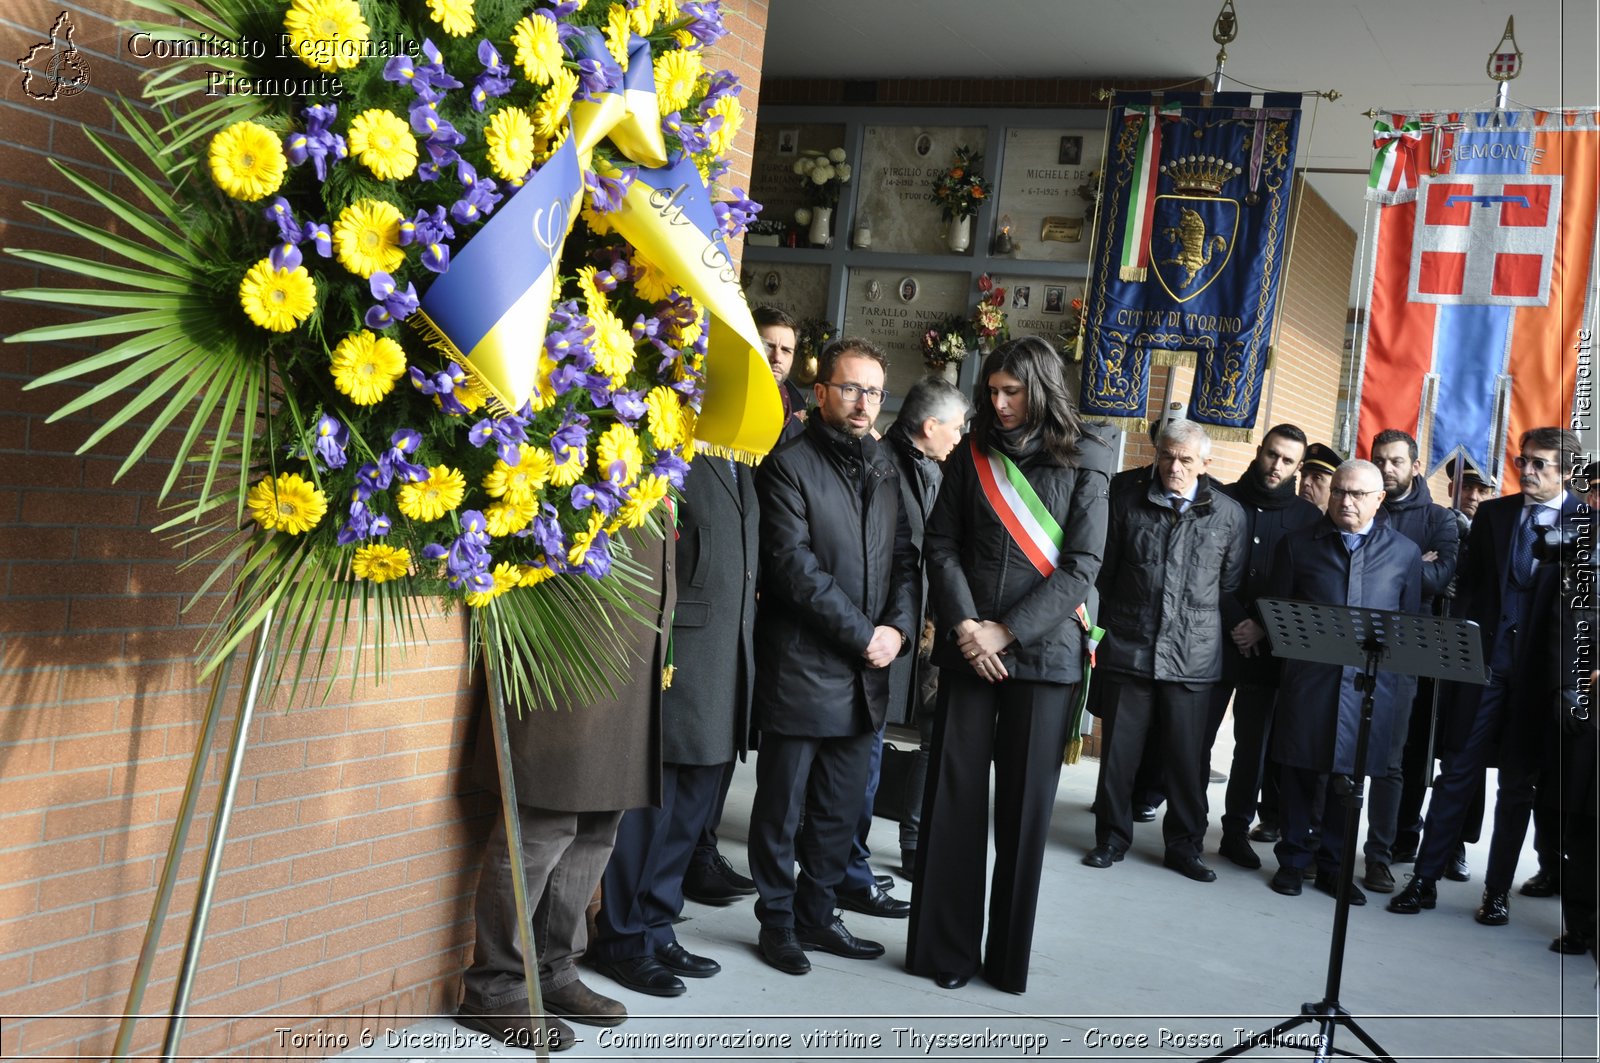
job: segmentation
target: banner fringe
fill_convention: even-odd
[[[754,466],[760,464],[765,455],[748,451],[738,448],[734,448],[697,439],[695,443],[696,456],[703,454],[737,461]]]
[[[1123,281],[1132,282],[1143,282],[1147,280],[1148,276],[1148,269],[1145,267],[1119,267],[1119,279]]]
[[[1151,354],[1151,365],[1161,367],[1195,367],[1197,359],[1197,353],[1192,350],[1178,350],[1152,349]]]
[[[1253,441],[1253,429],[1249,428],[1210,425],[1204,422],[1200,422],[1212,441],[1229,442],[1240,442],[1247,443]]]
[[[1083,743],[1082,737],[1078,736],[1069,741],[1065,750],[1063,764],[1069,766],[1077,764],[1081,759]]]

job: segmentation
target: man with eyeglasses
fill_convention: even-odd
[[[918,563],[894,465],[870,432],[883,403],[886,362],[881,350],[865,340],[844,338],[825,348],[814,389],[817,407],[800,434],[772,453],[757,470],[762,571],[756,626],[756,687],[752,721],[761,734],[749,836],[749,864],[758,889],[759,951],[766,963],[790,975],[809,972],[805,950],[820,950],[847,958],[870,959],[884,954],[882,944],[855,937],[836,915],[836,891],[844,876],[865,796],[874,738],[885,719],[890,694],[889,664],[912,647]]]
[[[1436,883],[1459,839],[1476,784],[1491,761],[1499,767],[1498,789],[1483,900],[1474,917],[1483,925],[1505,925],[1509,920],[1508,897],[1542,766],[1553,756],[1547,745],[1558,731],[1559,687],[1541,676],[1540,657],[1551,641],[1560,639],[1561,596],[1552,590],[1558,568],[1535,557],[1534,542],[1544,528],[1578,519],[1581,502],[1566,488],[1583,453],[1575,434],[1558,427],[1539,427],[1523,433],[1515,463],[1522,492],[1482,503],[1474,517],[1460,581],[1461,616],[1478,623],[1490,680],[1485,686],[1451,684],[1452,728],[1459,737],[1445,752],[1441,774],[1435,782],[1412,879],[1388,904],[1389,911],[1409,915],[1437,906]]]
[[[1436,614],[1435,603],[1448,589],[1456,571],[1459,537],[1455,520],[1449,509],[1432,501],[1416,439],[1400,429],[1385,429],[1372,438],[1371,456],[1382,476],[1385,496],[1381,509],[1391,527],[1413,541],[1422,552],[1422,612]],[[1368,832],[1364,848],[1366,872],[1362,882],[1373,892],[1392,893],[1396,885],[1390,869],[1407,776],[1427,776],[1427,756],[1432,725],[1433,683],[1408,677],[1403,682],[1413,692],[1396,703],[1386,769],[1373,775],[1367,812]]]
[[[1280,766],[1281,836],[1274,851],[1280,865],[1269,886],[1281,895],[1300,895],[1305,871],[1315,863],[1314,889],[1336,895],[1342,858],[1345,818],[1332,782],[1335,776],[1359,773],[1377,778],[1386,769],[1397,709],[1409,700],[1414,686],[1398,674],[1379,672],[1365,764],[1356,764],[1355,753],[1364,694],[1355,687],[1361,669],[1296,660],[1284,661],[1272,742],[1272,757]],[[1331,480],[1327,516],[1313,524],[1288,533],[1279,543],[1265,597],[1395,611],[1419,612],[1423,561],[1419,546],[1388,524],[1375,519],[1386,496],[1383,476],[1375,464],[1354,458],[1341,464]],[[1366,897],[1352,882],[1350,904],[1365,905]]]

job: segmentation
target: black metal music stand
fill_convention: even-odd
[[[1371,730],[1378,670],[1472,683],[1486,683],[1478,624],[1444,617],[1278,599],[1261,599],[1257,602],[1275,657],[1362,669],[1355,686],[1363,693],[1352,774],[1335,777],[1335,789],[1345,804],[1345,829],[1324,999],[1303,1005],[1299,1014],[1213,1057],[1212,1061],[1236,1056],[1256,1047],[1295,1048],[1314,1053],[1319,1062],[1337,1055],[1381,1063],[1395,1062],[1359,1025],[1339,1001],[1352,884],[1363,801],[1364,768]],[[1334,1046],[1335,1031],[1341,1026],[1348,1028],[1373,1056],[1362,1056]],[[1313,1023],[1319,1028],[1314,1044],[1282,1036],[1297,1027]]]

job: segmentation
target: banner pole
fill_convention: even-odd
[[[161,935],[178,878],[179,868],[203,785],[213,740],[222,712],[223,695],[231,675],[233,660],[231,655],[219,667],[214,677],[161,877],[113,1048],[111,1058],[119,1061],[127,1059],[146,988],[153,969]]]
[[[234,727],[227,760],[219,784],[218,804],[211,828],[192,917],[185,943],[161,1058],[169,1063],[176,1058],[187,1017],[187,1010],[208,920],[230,819],[233,811],[239,775],[247,738],[264,680],[275,654],[269,644],[276,608],[268,608],[252,642],[248,675]]]
[[[532,924],[526,868],[523,856],[523,841],[511,759],[511,750],[503,689],[487,648],[489,644],[484,626],[488,623],[487,614],[479,608],[480,640],[485,649],[484,660],[502,806],[523,967],[530,1016],[536,1028],[542,1030],[544,1010],[538,968],[538,952]],[[549,1048],[546,1037],[538,1037],[534,1047],[539,1060],[548,1061]]]

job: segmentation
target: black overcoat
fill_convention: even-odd
[[[939,463],[919,451],[907,431],[897,424],[884,437],[883,448],[897,469],[902,508],[906,515],[912,544],[920,553],[923,549],[926,520],[931,512],[940,488],[942,473]],[[890,667],[890,688],[888,717],[889,723],[906,724],[916,717],[921,669],[925,666],[922,655],[914,650],[894,660]],[[919,639],[927,606],[927,577],[924,569],[918,582],[913,624]]]

